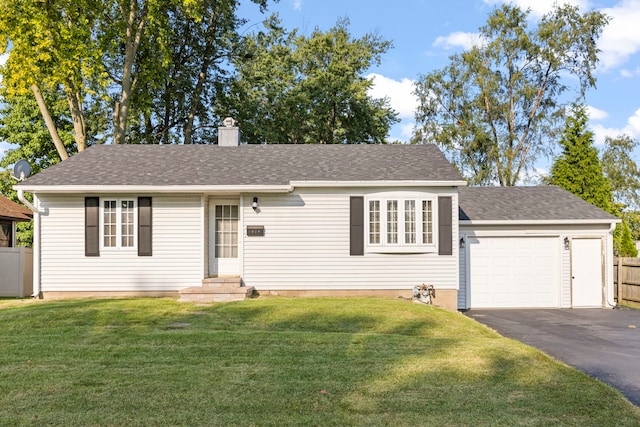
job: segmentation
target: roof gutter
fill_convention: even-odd
[[[24,195],[24,189],[17,187],[16,189],[18,198],[22,203],[34,212],[33,221],[34,219],[33,228],[33,280],[32,278],[33,288],[32,297],[37,298],[40,294],[40,214],[47,211],[41,211],[34,206]]]
[[[20,187],[15,187],[17,191],[17,195],[19,200],[28,208],[35,213],[33,214],[43,213],[45,212],[40,212],[29,200],[28,201],[24,195],[24,191],[25,190]]]
[[[615,229],[615,224],[622,222],[619,218],[613,218],[611,219],[572,219],[544,220],[467,220],[459,220],[459,226],[484,225],[542,225],[565,224],[608,224]]]
[[[332,181],[324,180],[300,180],[290,182],[292,187],[323,188],[340,188],[363,187],[450,187],[458,187],[467,185],[467,181],[440,181],[418,180],[371,180],[349,181],[342,181],[336,180]]]
[[[263,193],[288,193],[293,191],[293,186],[289,185],[168,185],[166,186],[158,185],[50,185],[16,185],[14,188],[18,191],[27,191],[40,194],[72,194],[76,193],[80,194],[107,193],[179,193],[183,194],[188,193],[192,194],[213,193],[246,193],[250,192]]]

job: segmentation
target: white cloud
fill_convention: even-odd
[[[303,1],[301,0],[292,0],[291,3],[294,10],[299,11],[302,9],[302,5]]]
[[[626,69],[621,69],[620,72],[620,76],[624,78],[634,78],[640,76],[640,67],[636,67],[636,68],[632,70]]]
[[[548,168],[544,167],[537,166],[530,170],[524,171],[521,175],[519,180],[518,185],[540,185],[544,177],[548,176],[549,172]]]
[[[587,106],[586,109],[589,119],[594,120],[601,120],[605,119],[609,116],[607,112],[596,108],[592,106]]]
[[[600,124],[596,124],[590,126],[594,134],[594,141],[596,145],[603,145],[606,137],[616,137],[620,135],[625,134],[635,139],[640,138],[640,108],[627,120],[627,124],[621,128],[616,128],[606,127]]]
[[[469,50],[474,46],[481,44],[481,39],[480,35],[476,33],[460,32],[455,32],[445,36],[437,37],[433,45],[435,47],[440,47],[446,50],[450,50],[457,47],[461,47],[465,50]]]
[[[637,25],[640,21],[640,0],[624,0],[617,5],[611,8],[602,9],[601,11],[610,17],[611,21],[604,29],[597,46],[601,49],[599,57],[602,70],[609,70],[624,63],[634,54],[640,51],[640,32]],[[629,72],[623,70],[622,75],[627,77]],[[634,72],[637,76],[638,69]]]
[[[414,122],[405,122],[400,125],[401,135],[401,140],[408,141],[412,137],[415,124]]]
[[[600,9],[600,11],[610,17],[610,23],[604,27],[602,34],[598,42],[598,47],[601,51],[599,55],[599,66],[601,71],[607,71],[626,63],[631,56],[640,52],[640,31],[638,31],[638,22],[640,22],[640,0],[622,0],[613,7]],[[500,0],[484,0],[485,3],[494,6],[506,3],[512,3],[524,9],[530,9],[533,16],[541,16],[550,11],[556,3],[567,3],[578,7],[583,12],[591,9],[590,1],[586,0],[514,0],[510,1]],[[621,70],[620,75],[626,78],[637,77],[640,73],[639,69],[633,70]]]
[[[4,157],[4,155],[8,149],[12,148],[12,145],[9,144],[5,142],[0,142],[0,158]],[[13,147],[15,147],[14,145]]]
[[[498,0],[484,0],[485,3],[493,6],[499,4],[508,3],[519,6],[523,10],[530,9],[532,14],[537,16],[541,16],[551,11],[556,4],[568,4],[579,7],[581,11],[588,10],[589,3],[588,0],[521,0],[514,0],[510,1]]]
[[[413,86],[415,81],[407,78],[398,81],[376,73],[371,73],[365,77],[373,82],[368,94],[374,98],[381,98],[388,97],[392,108],[399,113],[400,118],[408,118],[413,119],[418,105],[418,99],[412,92],[414,88]]]

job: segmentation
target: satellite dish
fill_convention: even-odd
[[[18,180],[21,181],[29,177],[31,173],[31,167],[29,163],[25,160],[20,160],[15,163],[13,170],[13,177]]]

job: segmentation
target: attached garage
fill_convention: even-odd
[[[557,187],[479,187],[461,188],[459,193],[460,259],[460,286],[458,303],[459,309],[488,308],[531,308],[610,307],[613,303],[613,253],[612,232],[618,219]]]
[[[544,308],[560,306],[560,247],[558,237],[478,237],[472,236],[467,239],[467,244],[469,257],[470,305],[475,308]]]

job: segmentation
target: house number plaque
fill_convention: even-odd
[[[247,236],[263,236],[265,235],[265,231],[264,226],[260,225],[248,225],[247,228]]]

